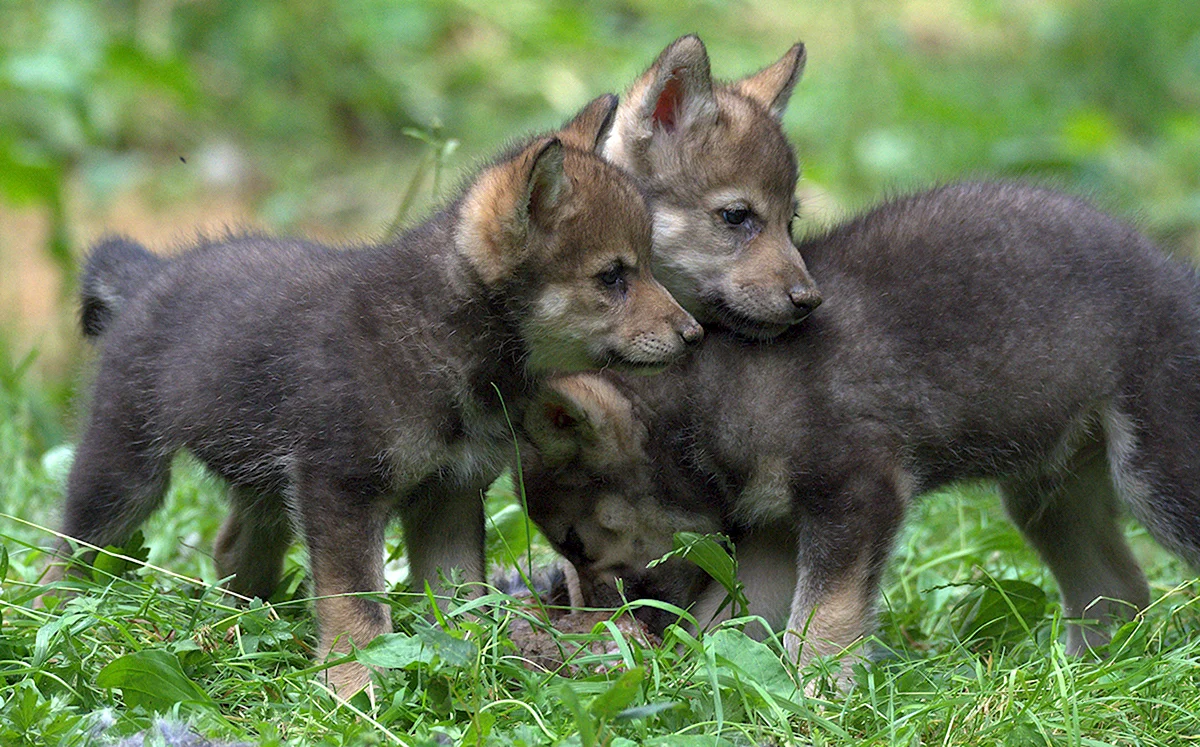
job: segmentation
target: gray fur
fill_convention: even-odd
[[[706,48],[697,36],[685,35],[666,47],[652,65],[630,87],[616,111],[602,150],[606,158],[632,175],[645,192],[654,220],[654,271],[675,297],[706,326],[732,329],[755,339],[769,339],[803,318],[821,302],[821,295],[790,237],[798,170],[796,158],[778,119],[804,67],[804,45],[795,45],[780,61],[758,73],[732,83],[713,82]]]
[[[649,275],[650,221],[639,195],[623,174],[588,151],[564,149],[557,138],[541,138],[520,146],[481,173],[460,198],[417,228],[384,244],[341,249],[302,240],[247,236],[202,242],[165,261],[131,241],[114,238],[95,247],[83,276],[84,328],[103,342],[89,415],[69,478],[62,533],[97,546],[123,541],[162,502],[172,455],[185,447],[229,483],[233,510],[216,543],[217,566],[237,593],[268,598],[278,580],[282,559],[294,532],[308,547],[321,633],[320,656],[391,629],[386,605],[350,594],[382,591],[383,533],[395,513],[403,520],[413,582],[440,587],[440,572],[460,571],[464,582],[483,581],[483,517],[480,494],[509,461],[513,449],[504,407],[518,414],[539,373],[529,361],[553,360],[582,369],[611,365],[659,368],[700,337],[701,329]],[[334,668],[330,678],[343,695],[366,684],[366,670]]]
[[[122,237],[108,237],[96,245],[90,253],[80,278],[81,313],[80,320],[83,333],[88,338],[98,338],[124,305],[145,283],[147,279],[165,265],[165,261],[135,241]]]
[[[719,521],[737,542],[750,544],[768,567],[748,569],[754,578],[787,577],[795,587],[774,590],[758,607],[767,611],[790,606],[788,643],[794,654],[807,637],[802,657],[843,650],[868,631],[879,577],[912,497],[959,480],[985,477],[1001,481],[1009,514],[1056,573],[1068,616],[1106,619],[1146,605],[1149,591],[1116,521],[1123,503],[1164,546],[1195,565],[1200,563],[1200,287],[1193,270],[1169,259],[1136,231],[1069,196],[1017,184],[966,183],[894,200],[799,246],[826,300],[807,320],[767,345],[715,331],[690,361],[655,381],[613,377],[648,430],[641,473],[652,476],[629,486],[634,471],[627,462],[598,467],[583,454],[564,466],[525,455],[531,513],[580,569],[581,581],[605,547],[582,545],[579,530],[566,534],[563,516],[587,523],[590,485],[620,485],[631,501],[668,506]],[[626,589],[675,590],[669,601],[685,606],[702,599],[679,566],[629,570]],[[1104,639],[1104,634],[1072,628],[1067,642],[1073,652]],[[778,566],[780,541],[796,556],[795,572]],[[768,486],[783,485],[783,502]]]

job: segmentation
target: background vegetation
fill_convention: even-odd
[[[1194,259],[1200,251],[1200,4],[1173,0],[936,0],[821,2],[814,0],[625,2],[313,0],[275,3],[162,0],[8,0],[0,9],[0,422],[0,744],[87,744],[113,718],[107,734],[132,734],[165,708],[206,732],[232,738],[296,743],[685,744],[792,742],[831,744],[1180,744],[1200,738],[1195,599],[1190,572],[1132,530],[1160,602],[1124,632],[1106,661],[1067,661],[1054,641],[1061,623],[1050,578],[1003,520],[987,490],[951,492],[925,502],[901,546],[888,586],[880,643],[889,654],[850,695],[800,700],[789,691],[797,674],[732,631],[675,647],[648,648],[624,638],[615,655],[589,654],[570,679],[525,670],[506,641],[519,605],[504,603],[482,621],[457,615],[442,628],[425,629],[422,602],[394,594],[398,629],[427,643],[427,653],[388,674],[379,703],[338,708],[305,672],[311,631],[299,561],[275,608],[231,609],[204,586],[155,571],[103,568],[120,576],[53,614],[30,611],[39,558],[57,504],[86,354],[73,328],[72,268],[88,243],[108,230],[125,231],[164,251],[201,231],[250,226],[344,240],[382,235],[393,223],[415,220],[474,164],[515,134],[556,125],[598,92],[621,90],[676,36],[696,30],[707,41],[718,77],[738,77],[773,61],[797,39],[808,43],[809,65],[784,121],[803,162],[803,213],[814,223],[825,223],[895,191],[966,176],[1017,176],[1049,181],[1137,221],[1167,249]],[[144,530],[150,562],[208,583],[216,580],[207,553],[221,513],[218,488],[185,462],[166,509]],[[521,554],[524,534],[510,498],[499,491],[488,505],[497,525],[491,540]],[[991,606],[1007,628],[973,624]]]

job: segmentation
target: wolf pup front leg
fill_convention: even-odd
[[[1008,513],[1054,573],[1062,594],[1070,653],[1107,642],[1112,623],[1147,605],[1150,591],[1121,530],[1120,509],[1127,508],[1163,546],[1195,565],[1200,563],[1200,472],[1194,450],[1200,439],[1200,304],[1200,286],[1194,269],[1169,259],[1136,231],[1070,196],[1019,184],[953,184],[889,201],[800,245],[829,298],[802,326],[764,346],[716,330],[694,356],[665,376],[645,381],[606,375],[615,397],[625,397],[644,435],[636,452],[605,438],[582,440],[568,463],[529,457],[527,481],[545,495],[529,502],[532,515],[578,567],[581,582],[611,583],[593,564],[630,540],[662,546],[669,536],[643,525],[641,535],[607,526],[586,492],[600,484],[641,505],[712,520],[734,539],[793,532],[797,545],[788,645],[800,658],[841,651],[870,629],[870,611],[880,569],[910,498],[966,480],[991,479],[1000,485]],[[626,596],[647,592],[682,607],[706,597],[684,593],[694,586],[686,570],[631,568]],[[531,438],[543,453],[563,450],[531,428]],[[777,587],[767,584],[768,609],[777,609]],[[780,556],[759,552],[766,573]]]
[[[281,560],[293,533],[302,536],[309,550],[322,656],[345,653],[391,628],[388,608],[380,602],[384,531],[397,513],[404,524],[416,588],[450,577],[473,583],[483,580],[483,517],[478,494],[506,465],[512,448],[505,408],[518,415],[543,371],[611,368],[643,372],[660,370],[700,339],[703,331],[650,274],[650,221],[640,194],[623,174],[590,151],[563,146],[563,142],[595,143],[615,102],[602,96],[556,135],[527,140],[484,169],[459,198],[419,227],[381,245],[339,249],[305,241],[246,236],[202,243],[164,261],[125,239],[104,242],[95,249],[84,274],[84,329],[102,342],[89,419],[70,476],[63,518],[64,534],[98,546],[122,541],[162,502],[172,454],[186,448],[229,484],[233,509],[217,540],[216,561],[235,591],[267,597],[278,580]],[[348,695],[368,681],[366,670],[354,662],[333,668],[328,676],[341,695]]]
[[[880,576],[910,499],[911,483],[892,471],[862,463],[845,463],[838,471],[820,475],[823,490],[804,492],[813,499],[793,507],[790,492],[794,487],[793,461],[785,454],[763,452],[752,474],[736,480],[743,494],[775,501],[774,520],[765,523],[762,510],[751,528],[714,490],[733,481],[724,475],[697,481],[689,463],[707,455],[691,451],[689,381],[673,374],[648,381],[615,381],[612,377],[584,374],[550,378],[525,414],[523,429],[533,447],[523,452],[529,513],[550,542],[575,566],[585,604],[618,606],[623,601],[615,591],[620,578],[627,599],[653,597],[691,610],[700,626],[728,618],[724,590],[693,563],[675,559],[649,568],[648,564],[670,551],[675,532],[724,533],[734,541],[750,614],[762,617],[773,632],[786,632],[784,644],[802,666],[817,656],[850,653],[871,629]],[[646,607],[637,614],[653,627],[675,622],[674,616]],[[834,674],[840,683],[848,680],[852,661],[848,657]],[[750,630],[759,636],[767,633],[757,624]]]

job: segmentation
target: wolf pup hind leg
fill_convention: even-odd
[[[346,652],[391,629],[389,608],[366,595],[383,591],[383,541],[389,520],[399,514],[406,534],[414,584],[444,590],[443,577],[483,581],[483,517],[479,493],[507,463],[512,446],[503,405],[518,414],[543,371],[601,368],[657,372],[700,339],[703,331],[650,274],[651,221],[637,189],[618,169],[567,143],[596,143],[615,101],[602,96],[557,134],[522,142],[478,174],[460,196],[422,225],[384,244],[341,249],[299,240],[246,236],[202,243],[161,261],[131,242],[113,239],[97,247],[84,277],[84,324],[102,343],[91,407],[71,473],[63,516],[63,534],[96,545],[120,542],[159,505],[168,481],[169,458],[186,448],[229,483],[233,509],[217,541],[217,562],[238,592],[266,597],[278,581],[280,562],[293,532],[302,536],[309,550],[319,629],[318,656]],[[354,663],[332,668],[329,679],[343,696],[367,684],[367,670]]]
[[[572,418],[547,417],[545,408],[529,408],[525,428],[538,453],[526,455],[531,514],[579,570],[581,589],[612,585],[623,576],[627,597],[643,593],[681,606],[712,601],[692,570],[669,564],[645,569],[645,550],[669,546],[669,527],[714,523],[749,549],[742,570],[764,598],[751,604],[769,616],[787,607],[785,644],[803,665],[815,655],[847,651],[870,632],[879,579],[897,530],[913,498],[962,480],[989,479],[1000,484],[1007,512],[1055,574],[1069,621],[1066,648],[1075,653],[1107,641],[1111,623],[1147,605],[1150,591],[1117,521],[1125,506],[1163,546],[1200,565],[1200,375],[1200,283],[1194,270],[1171,260],[1134,230],[1068,195],[1019,184],[965,183],[894,199],[799,245],[827,298],[806,322],[764,346],[716,329],[695,356],[663,377],[644,381],[605,375],[605,407],[595,405],[597,386],[548,384]],[[609,521],[589,493],[604,485],[606,499],[673,516],[672,521],[627,528]],[[788,606],[771,577],[795,583]],[[794,573],[780,567],[787,544],[794,543]],[[633,449],[613,434],[640,433]]]

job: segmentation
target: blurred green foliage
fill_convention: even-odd
[[[68,185],[80,179],[88,195],[100,200],[149,183],[168,199],[195,186],[168,165],[227,143],[246,160],[250,199],[264,222],[285,228],[314,216],[362,229],[389,223],[371,210],[315,210],[321,201],[379,201],[380,186],[398,210],[416,162],[431,148],[412,132],[462,141],[454,166],[465,167],[522,131],[553,126],[599,92],[623,89],[673,37],[696,30],[707,41],[718,76],[742,75],[773,61],[796,39],[808,43],[810,65],[785,122],[800,152],[807,181],[832,204],[815,206],[837,212],[866,205],[888,191],[964,176],[1033,175],[1096,196],[1107,206],[1143,217],[1156,237],[1194,252],[1200,231],[1200,3],[1171,0],[1051,0],[1041,3],[974,0],[728,2],[689,0],[666,4],[640,0],[523,0],[502,3],[479,0],[297,0],[275,3],[163,0],[6,0],[0,14],[0,200],[43,205],[53,220],[48,249],[66,270],[73,253]],[[368,175],[373,167],[387,170],[363,188],[332,177]]]
[[[806,122],[794,131],[806,160],[823,154],[808,172],[856,199],[873,199],[887,183],[916,184],[968,175],[1045,176],[1070,189],[1090,193],[1118,208],[1143,214],[1158,234],[1191,234],[1192,250],[1200,214],[1200,4],[1131,0],[1101,0],[1097,2],[1025,4],[981,1],[955,4],[966,18],[929,19],[927,26],[873,20],[875,32],[863,34],[855,51],[835,65],[829,83],[811,94],[828,98],[819,117],[806,106]],[[842,149],[839,157],[826,150],[836,142]]]
[[[168,217],[174,204],[229,194],[274,229],[377,234],[419,214],[452,177],[514,136],[560,123],[596,94],[622,91],[671,39],[693,31],[705,38],[718,77],[741,76],[772,62],[797,40],[807,42],[809,64],[784,121],[804,166],[804,212],[827,220],[901,190],[962,177],[1027,176],[1090,195],[1109,209],[1138,218],[1165,245],[1200,258],[1200,3],[1193,0],[773,0],[746,2],[715,0],[426,0],[0,0],[0,206],[33,207],[49,218],[46,251],[68,275],[82,249],[85,207],[129,199],[152,201]],[[1196,733],[1194,593],[1179,589],[1121,632],[1107,659],[1064,663],[1034,648],[1044,636],[1046,572],[1001,517],[994,497],[953,493],[923,502],[900,544],[880,630],[901,652],[841,703],[796,716],[764,708],[759,694],[791,686],[771,651],[726,631],[699,641],[687,657],[670,643],[646,657],[645,705],[622,711],[636,683],[577,677],[563,690],[547,687],[518,664],[494,622],[479,628],[480,663],[457,678],[425,671],[393,673],[381,721],[441,736],[495,735],[490,743],[539,743],[545,713],[551,728],[658,744],[715,743],[696,723],[743,719],[781,744],[804,738],[842,744],[1023,743],[1052,738],[1075,743],[1181,743]],[[242,733],[271,737],[291,730],[295,743],[347,744],[375,736],[368,721],[331,707],[304,672],[311,618],[295,603],[277,620],[254,608],[235,617],[192,592],[118,586],[57,618],[25,612],[38,560],[26,550],[47,535],[10,521],[0,553],[1,570],[12,552],[0,649],[10,687],[0,713],[0,740],[6,744],[96,741],[85,714],[103,705],[117,708],[126,733],[146,725],[147,713],[124,707],[95,681],[106,660],[122,662],[128,676],[149,668],[178,690],[200,681]],[[47,525],[71,451],[62,446],[68,386],[38,381],[30,374],[42,359],[11,339],[0,317],[0,510]],[[215,573],[192,537],[213,537],[221,517],[219,490],[194,462],[181,461],[167,507],[146,525],[151,562],[209,578]],[[489,495],[490,556],[536,557],[519,511],[504,507],[504,485]],[[1006,571],[959,604],[964,580],[999,562]],[[1157,589],[1184,576],[1180,560],[1146,564]],[[295,555],[283,599],[303,597]],[[463,706],[485,699],[532,709],[487,711]],[[959,632],[984,656],[967,656]],[[158,630],[196,632],[159,640]],[[0,251],[13,227],[0,222]],[[583,693],[570,710],[558,698]]]

